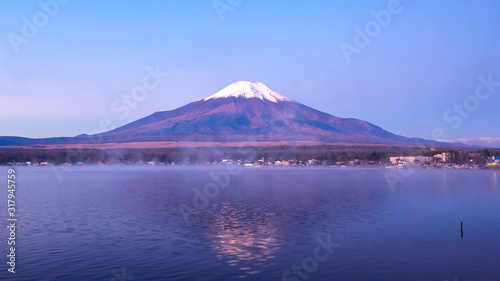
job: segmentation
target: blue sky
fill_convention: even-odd
[[[72,136],[87,132],[98,132],[104,119],[109,127],[117,127],[155,112],[173,109],[216,92],[233,82],[241,80],[260,81],[282,94],[304,104],[340,117],[354,117],[371,122],[391,132],[411,137],[433,138],[436,128],[441,130],[440,139],[470,141],[481,138],[500,145],[499,109],[500,86],[482,87],[483,99],[476,98],[475,91],[481,83],[478,77],[500,82],[500,1],[264,1],[237,0],[179,1],[68,1],[42,0],[38,1],[1,1],[0,6],[0,63],[0,134],[30,137]],[[125,115],[112,110],[112,104],[142,84],[148,68],[168,72],[168,77],[162,79]],[[370,41],[366,44],[356,44],[357,30],[361,30]],[[357,52],[346,57],[341,44],[357,47]],[[24,18],[36,27],[36,32],[26,33]],[[391,17],[378,22],[372,12]],[[456,106],[469,109],[458,113]]]

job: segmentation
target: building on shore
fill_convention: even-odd
[[[467,163],[475,165],[482,164],[486,163],[485,162],[484,160],[485,160],[481,154],[481,153],[475,151],[473,152],[467,152]]]
[[[433,157],[421,156],[396,156],[394,157],[390,157],[390,160],[391,164],[398,165],[408,166],[415,165],[421,165],[427,163],[432,163],[433,161]]]
[[[322,162],[316,159],[311,159],[307,161],[307,165],[309,166],[314,165],[320,165],[321,163]]]
[[[277,160],[274,165],[277,166],[288,166],[290,165],[289,161],[283,160],[279,161],[281,160]]]
[[[453,168],[458,167],[457,163],[452,161],[441,161],[437,163],[436,164],[437,167],[446,168]]]
[[[437,162],[446,162],[450,161],[450,153],[446,152],[444,152],[442,153],[436,154],[433,156],[436,163]]]
[[[500,166],[500,157],[498,156],[490,156],[492,157],[488,157],[487,164],[487,166],[498,167]]]

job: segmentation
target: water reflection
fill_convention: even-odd
[[[53,168],[19,167],[23,218],[23,230],[19,232],[19,241],[23,241],[23,254],[18,266],[25,269],[16,274],[16,280],[111,280],[111,270],[127,266],[127,273],[141,280],[234,280],[239,277],[248,280],[280,280],[285,270],[311,256],[317,244],[316,237],[330,235],[343,246],[326,261],[322,262],[308,280],[430,280],[446,272],[468,276],[475,276],[474,280],[500,280],[500,271],[493,261],[500,259],[500,245],[497,241],[500,225],[496,214],[500,212],[497,171],[491,170],[415,170],[414,174],[403,179],[394,193],[388,186],[384,169],[246,169],[240,175],[231,178],[231,183],[218,197],[210,199],[210,206],[189,217],[191,222],[186,222],[179,210],[179,204],[193,204],[193,188],[201,188],[211,179],[207,170],[188,167],[154,169],[141,167],[74,167],[73,172],[65,174],[64,184],[54,183]],[[463,240],[458,236],[458,221],[463,219],[468,231]],[[7,280],[7,270],[0,273],[0,280]],[[6,228],[0,234],[7,237]]]
[[[247,274],[251,275],[260,273],[266,268],[275,265],[272,261],[275,257],[273,254],[277,251],[282,243],[279,237],[277,228],[272,225],[275,218],[275,213],[264,206],[250,206],[242,202],[232,202],[222,202],[218,208],[220,211],[214,217],[212,236],[216,255],[219,260],[237,268]]]

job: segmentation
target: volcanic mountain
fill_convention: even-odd
[[[176,143],[179,147],[184,143],[219,143],[217,144],[256,142],[267,145],[278,144],[328,144],[391,145],[413,146],[419,143],[431,143],[421,139],[411,139],[391,133],[366,121],[350,118],[340,118],[314,109],[292,100],[274,91],[261,82],[238,81],[216,93],[173,110],[154,113],[148,116],[108,132],[91,136],[83,135],[72,138],[34,139],[12,138],[0,138],[0,145],[18,145],[82,143],[86,139],[91,137],[107,147],[122,147],[126,143],[145,144],[149,147],[161,147],[168,143]]]

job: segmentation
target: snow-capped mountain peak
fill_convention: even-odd
[[[232,97],[253,98],[257,98],[266,101],[276,102],[283,101],[292,101],[292,100],[274,91],[261,82],[247,81],[238,81],[226,87],[220,91],[207,97],[201,100],[205,101],[212,99],[227,98]]]

